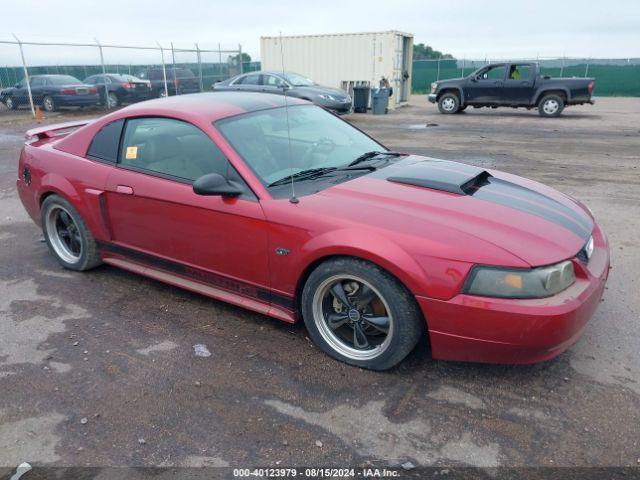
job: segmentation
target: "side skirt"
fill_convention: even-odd
[[[293,309],[293,299],[277,294],[224,277],[163,259],[144,253],[128,249],[110,243],[98,242],[104,263],[111,265],[136,273],[219,300],[255,311],[293,324],[296,320],[296,315]],[[157,258],[159,269],[153,260]]]

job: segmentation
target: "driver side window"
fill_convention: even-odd
[[[504,65],[497,66],[491,67],[483,72],[480,76],[480,80],[502,80],[504,77],[505,68]]]

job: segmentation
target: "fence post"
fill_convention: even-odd
[[[584,73],[585,78],[588,77],[589,65],[589,60],[587,57],[586,62],[585,75]]]
[[[168,90],[166,74],[166,70],[164,56],[164,52],[163,48],[160,44],[159,42],[156,42],[160,50],[161,54],[161,58],[163,75],[164,86],[165,96],[168,97]]]
[[[178,87],[176,70],[175,59],[175,54],[173,42],[170,43],[171,46],[173,74],[173,82],[175,94],[178,95]]]
[[[440,70],[441,64],[440,66],[441,56],[442,58],[441,54],[437,61],[437,77],[436,79],[438,82],[440,74]]]
[[[104,63],[103,50],[102,46],[98,40],[95,37],[94,39],[99,49],[100,58],[103,77],[104,84],[105,102],[105,108],[110,110],[108,88],[106,76],[106,68]]]
[[[464,78],[464,74],[466,63],[466,56],[463,57],[462,69],[461,78]]]
[[[558,76],[562,77],[563,75],[564,68],[565,64],[565,59],[564,54],[561,60],[561,64],[560,75]]]
[[[223,73],[222,55],[221,50],[221,45],[219,42],[218,44],[219,59],[218,70],[220,78],[221,79],[223,79],[224,76]]]
[[[243,72],[243,64],[242,49],[241,44],[238,45],[239,55],[239,62],[240,74],[244,73]]]
[[[197,58],[199,74],[199,82],[200,92],[204,91],[203,82],[202,64],[201,61],[201,53],[199,48],[198,43],[195,43]]]
[[[34,118],[35,118],[35,110],[33,100],[28,73],[28,70],[23,50],[22,42],[18,38],[15,34],[12,33],[13,37],[15,38],[18,43],[22,61],[25,79],[29,100],[31,111]]]

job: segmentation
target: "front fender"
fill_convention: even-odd
[[[458,85],[444,85],[442,86],[438,86],[438,88],[436,91],[436,98],[439,98],[443,91],[448,90],[457,90],[460,101],[460,106],[463,106],[465,102],[465,99],[462,87]]]
[[[426,274],[418,263],[401,247],[388,238],[370,231],[363,231],[359,229],[340,229],[328,232],[312,238],[302,246],[300,253],[299,270],[296,275],[298,279],[303,278],[306,270],[320,259],[332,256],[352,256],[367,260],[385,269],[397,278],[415,295],[425,295]]]

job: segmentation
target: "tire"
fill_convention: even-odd
[[[396,365],[410,353],[426,330],[424,320],[412,294],[389,273],[375,265],[360,259],[342,257],[324,261],[309,276],[302,292],[301,303],[304,321],[311,338],[318,347],[330,356],[345,363],[373,370],[386,370]],[[347,303],[340,301],[339,297],[346,299]]]
[[[109,108],[114,108],[118,107],[120,102],[118,96],[114,93],[109,91],[107,99],[107,104]]]
[[[54,101],[52,97],[48,95],[46,95],[43,99],[42,101],[43,109],[48,112],[54,112],[57,108]]]
[[[558,117],[562,112],[565,106],[564,100],[560,96],[551,94],[553,95],[546,95],[540,100],[538,105],[538,109],[540,116],[547,117]]]
[[[457,95],[453,93],[444,93],[438,101],[438,108],[441,114],[454,114],[459,110],[460,106],[460,101]]]
[[[57,195],[50,195],[43,201],[41,209],[41,222],[43,233],[49,248],[63,267],[71,270],[82,271],[94,268],[102,263],[95,240],[79,213],[68,201]]]
[[[4,100],[5,106],[6,106],[8,110],[14,110],[18,107],[11,96],[7,96]]]
[[[456,113],[459,114],[464,112],[467,107],[467,105],[460,107],[457,111]]]

